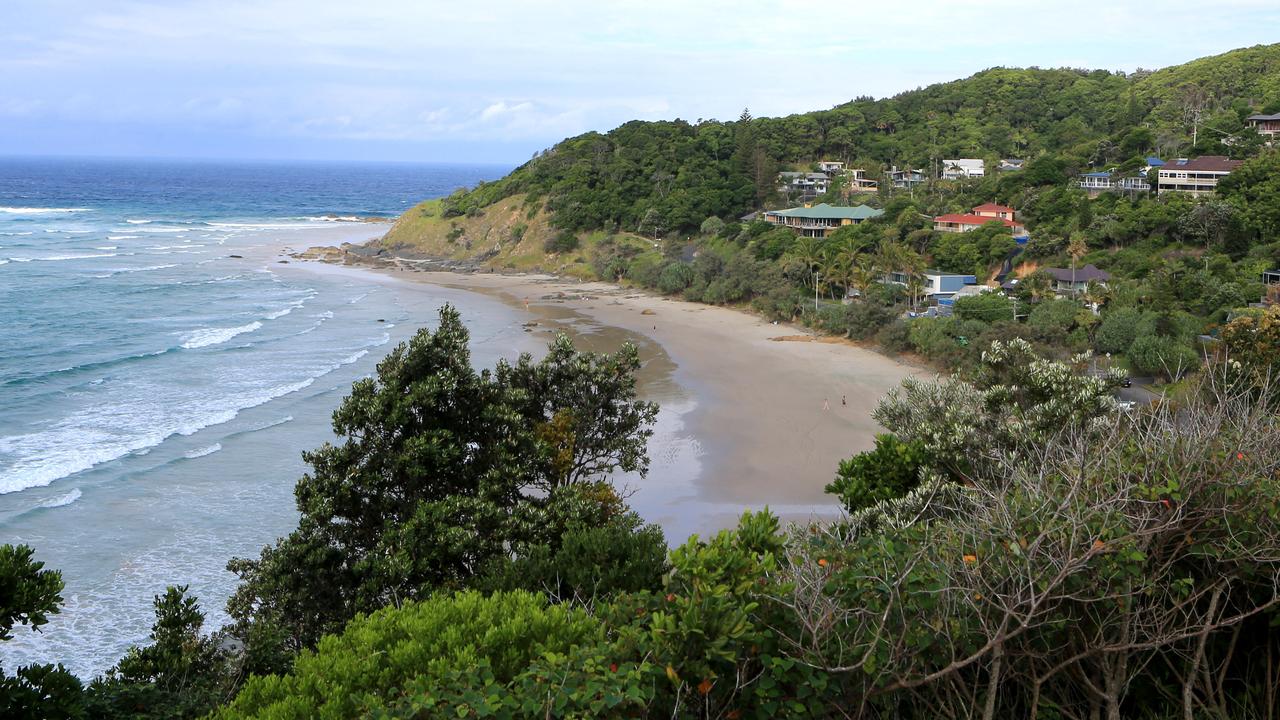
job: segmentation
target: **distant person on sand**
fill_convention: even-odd
[[[828,399],[824,398],[823,405],[823,410],[827,412],[830,408]]]
[[[842,406],[847,406],[847,397],[846,395],[842,395]]]

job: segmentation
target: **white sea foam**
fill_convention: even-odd
[[[128,219],[125,221],[129,224],[137,225],[150,224],[153,220],[143,219]]]
[[[99,250],[114,250],[118,249],[118,246],[111,245],[109,246],[95,246],[94,249]]]
[[[190,232],[193,228],[181,228],[161,227],[159,228],[141,228],[136,230],[136,232],[151,234],[173,234]]]
[[[8,259],[19,262],[42,261],[62,261],[110,257],[116,257],[118,253],[104,253],[100,254],[64,255],[38,257],[13,257]]]
[[[213,445],[189,451],[183,454],[186,459],[193,459],[210,455],[223,449],[220,443],[215,443]]]
[[[369,354],[369,349],[363,349],[344,359],[339,365],[345,365],[353,363],[357,361],[361,358]]]
[[[0,213],[9,214],[35,215],[42,214],[65,213],[86,212],[91,210],[88,208],[49,208],[27,207],[10,207],[0,206]]]
[[[79,499],[82,494],[80,488],[75,488],[63,495],[47,500],[38,506],[42,508],[55,508],[69,505]]]
[[[312,223],[221,223],[215,222],[209,224],[213,227],[243,229],[298,229],[321,228],[326,226],[322,224]]]
[[[118,274],[152,271],[178,267],[178,264],[163,264],[150,266],[127,268],[119,268],[113,269],[105,275],[94,275],[95,278],[103,278]]]
[[[286,307],[282,309],[274,311],[264,315],[264,320],[273,320],[288,315],[295,309],[302,307],[307,299],[315,296],[313,295],[291,303]]]
[[[10,261],[6,259],[2,259],[1,261],[0,259],[0,265],[8,264],[9,262]]]
[[[232,396],[192,400],[186,406],[122,407],[93,406],[63,419],[48,429],[33,433],[0,438],[0,454],[16,457],[17,461],[0,473],[0,495],[34,487],[47,486],[54,481],[117,459],[129,454],[143,455],[172,435],[189,436],[204,428],[230,421],[242,411],[311,386],[316,378],[338,367],[334,365],[305,380]],[[175,412],[154,425],[140,426],[129,423],[135,416],[158,411]]]
[[[109,240],[113,240],[136,239],[141,236],[136,235],[110,235],[106,238]]]
[[[9,236],[29,236],[34,234],[34,231],[22,231],[20,232],[0,232],[0,235]]]
[[[192,331],[186,334],[182,347],[188,349],[194,349],[224,343],[238,335],[254,331],[262,327],[262,323],[256,321],[242,326],[227,328],[204,328]]]

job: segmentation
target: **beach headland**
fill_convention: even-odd
[[[926,377],[933,374],[856,345],[730,308],[681,301],[603,282],[585,282],[546,275],[475,272],[464,266],[365,253],[356,245],[340,249],[313,248],[294,257],[372,268],[407,280],[486,294],[530,315],[526,330],[535,333],[568,332],[585,349],[608,352],[627,340],[637,343],[644,361],[640,390],[651,399],[691,406],[682,416],[683,432],[695,442],[699,465],[692,487],[672,487],[653,475],[637,484],[636,506],[650,520],[661,522],[672,536],[684,528],[703,533],[733,525],[744,509],[768,506],[784,518],[798,520],[838,514],[839,506],[823,489],[833,478],[839,460],[873,446],[875,433],[884,431],[870,415],[881,397],[908,376]]]

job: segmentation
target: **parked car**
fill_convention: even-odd
[[[1121,383],[1121,387],[1128,388],[1132,387],[1132,381],[1130,377],[1126,376]]]

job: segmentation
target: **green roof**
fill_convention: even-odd
[[[770,214],[787,217],[822,219],[841,219],[864,220],[883,215],[884,211],[863,205],[852,207],[838,207],[823,203],[810,207],[801,207],[771,212]]]

